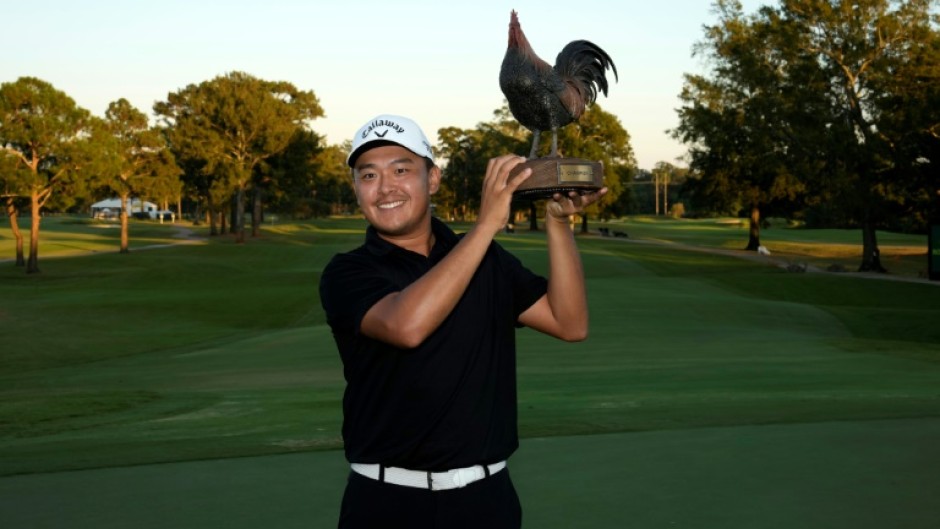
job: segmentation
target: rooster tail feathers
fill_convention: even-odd
[[[612,70],[617,81],[619,79],[616,67],[608,54],[598,46],[587,40],[576,40],[566,45],[557,56],[554,68],[558,74],[565,78],[576,80],[581,92],[586,96],[586,102],[591,105],[596,99],[598,90],[607,96],[609,86],[606,77],[606,70]]]

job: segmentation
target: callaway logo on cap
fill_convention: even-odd
[[[418,155],[434,161],[431,145],[422,131],[415,122],[405,117],[393,115],[379,115],[368,122],[359,129],[353,139],[351,151],[347,159],[347,164],[352,168],[356,160],[361,154],[372,147],[391,144],[397,144],[408,149]]]

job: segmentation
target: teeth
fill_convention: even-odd
[[[391,209],[399,206],[405,203],[403,202],[405,201],[397,201],[395,202],[387,203],[383,204],[379,204],[378,207],[381,209]]]

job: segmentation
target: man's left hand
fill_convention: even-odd
[[[576,191],[570,191],[567,196],[560,193],[555,193],[551,200],[547,201],[546,206],[546,215],[557,219],[566,221],[572,215],[582,213],[585,208],[598,201],[607,193],[608,189],[605,187],[595,191],[581,194]]]

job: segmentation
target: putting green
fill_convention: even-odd
[[[528,439],[509,465],[524,505],[524,527],[545,529],[590,527],[800,529],[934,529],[940,519],[940,419],[893,420],[736,427]],[[308,453],[29,475],[0,478],[0,526],[12,528],[129,528],[325,528],[334,527],[347,469],[340,451]]]
[[[513,460],[513,470],[525,509],[526,528],[551,528],[584,527],[793,529],[936,528],[940,519],[940,450],[940,419],[913,419],[907,420],[843,422],[699,429],[530,440]]]

